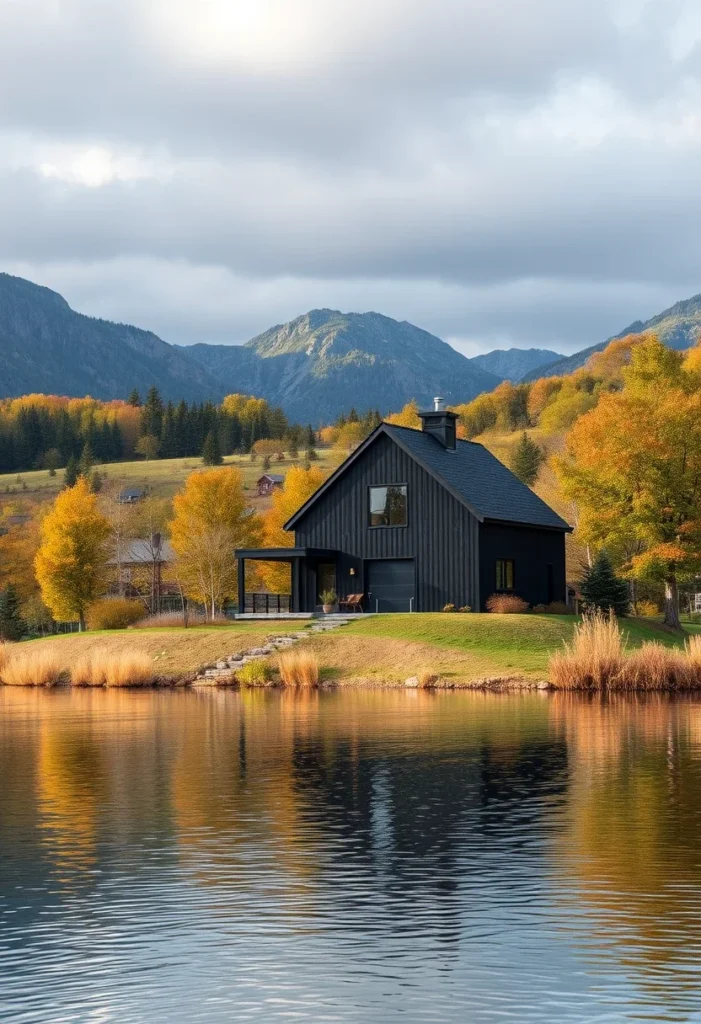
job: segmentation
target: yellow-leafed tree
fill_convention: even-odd
[[[284,524],[321,485],[325,479],[325,475],[319,468],[312,466],[311,468],[293,467],[287,472],[283,487],[274,491],[272,508],[266,513],[264,520],[264,547],[290,547],[294,545],[294,533],[283,530]],[[289,564],[283,563],[268,562],[259,564],[259,572],[268,589],[274,593],[289,593],[291,584]]]
[[[203,604],[213,619],[226,600],[237,597],[237,577],[234,553],[235,548],[256,546],[260,542],[261,526],[259,517],[247,506],[241,472],[233,467],[223,467],[191,474],[187,479],[183,491],[174,498],[174,518],[170,524],[171,543],[177,556],[176,572],[188,596]]]
[[[89,605],[105,592],[107,578],[106,567],[109,556],[110,525],[100,509],[97,497],[91,491],[87,480],[82,476],[75,485],[59,494],[51,510],[41,523],[40,546],[35,558],[35,569],[43,600],[56,619],[62,620],[79,619],[81,630],[85,628],[85,612]]]

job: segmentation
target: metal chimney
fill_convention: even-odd
[[[443,398],[439,396],[435,396],[433,402],[434,400],[434,411],[438,412],[443,410]]]

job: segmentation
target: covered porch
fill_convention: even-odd
[[[335,589],[336,571],[339,552],[331,549],[291,547],[293,548],[272,548],[236,549],[235,556],[238,568],[238,602],[239,614],[246,614],[247,609],[245,571],[247,561],[288,562],[291,567],[291,592],[289,596],[288,613],[294,614],[305,613],[312,614],[319,603],[318,597],[322,590]],[[272,603],[277,606],[285,595],[269,595],[271,599],[278,598]]]

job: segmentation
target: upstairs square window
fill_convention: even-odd
[[[514,588],[514,561],[509,559],[498,559],[496,562],[496,591],[512,591]]]
[[[370,527],[398,527],[407,525],[407,485],[388,485],[369,488],[370,516]]]

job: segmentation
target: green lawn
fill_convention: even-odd
[[[411,674],[411,665],[415,662],[415,668],[436,666],[444,674],[461,680],[493,675],[524,675],[528,677],[546,677],[549,656],[571,637],[576,620],[573,616],[438,613],[382,615],[353,622],[342,630],[314,640],[321,661],[329,670],[331,677],[358,676],[370,678],[386,675],[392,677]],[[623,627],[629,646],[636,647],[647,641],[656,640],[668,646],[681,646],[685,639],[667,632],[657,623],[638,620],[624,620]],[[701,626],[691,626],[688,632],[701,632]]]

